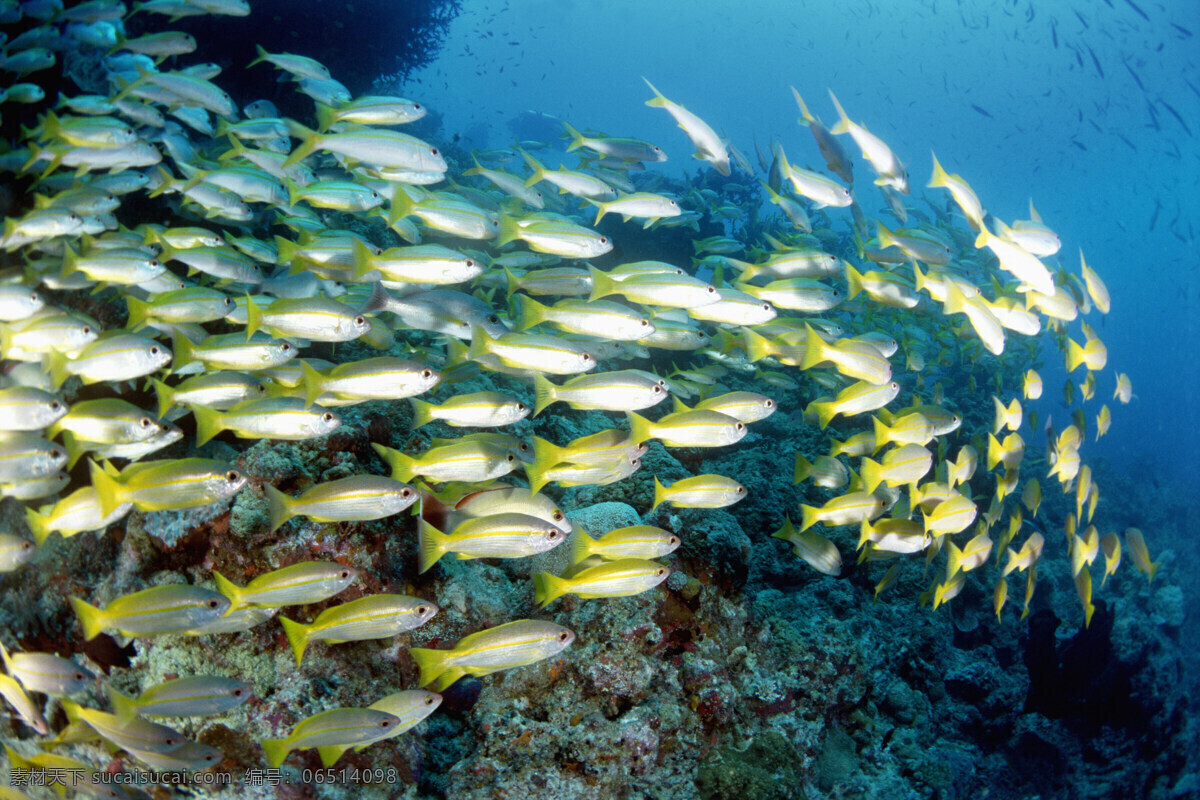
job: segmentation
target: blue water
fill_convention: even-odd
[[[1183,0],[1139,4],[1149,23],[1125,0],[1082,2],[832,2],[776,0],[739,4],[710,0],[682,2],[531,0],[524,2],[467,2],[453,23],[438,62],[414,74],[405,88],[444,115],[446,130],[488,140],[475,146],[501,147],[512,143],[507,121],[527,108],[616,135],[635,136],[662,144],[671,160],[658,166],[673,175],[707,166],[690,158],[691,145],[667,114],[642,104],[652,96],[641,76],[709,123],[754,161],[754,140],[764,147],[777,137],[795,163],[824,166],[789,92],[793,84],[827,126],[837,119],[825,90],[833,89],[851,116],[887,141],[911,171],[915,206],[932,169],[931,147],[947,169],[966,177],[992,214],[1007,220],[1027,217],[1029,199],[1064,241],[1057,261],[1077,273],[1079,248],[1109,286],[1114,308],[1097,330],[1109,348],[1109,369],[1097,386],[1098,397],[1111,400],[1117,370],[1129,373],[1138,400],[1128,407],[1115,408],[1111,433],[1088,450],[1122,464],[1150,459],[1166,469],[1191,459],[1200,447],[1200,371],[1195,344],[1200,340],[1200,256],[1196,248],[1200,227],[1200,38],[1195,3]],[[1048,367],[1039,415],[1068,416],[1061,402],[1064,373]],[[881,213],[885,202],[868,189],[859,191],[871,216]],[[1193,497],[1200,487],[1190,475],[1180,475]],[[870,168],[853,152],[860,180]],[[941,207],[946,195],[930,190],[929,198]],[[1190,134],[1163,104],[1179,112]]]

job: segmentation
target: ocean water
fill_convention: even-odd
[[[150,458],[214,457],[249,477],[235,498],[194,509],[139,510],[97,532],[47,539],[29,562],[0,575],[0,640],[9,649],[69,656],[101,677],[71,697],[86,708],[111,709],[109,687],[132,695],[178,676],[213,674],[249,683],[254,699],[221,716],[157,719],[221,754],[215,767],[183,778],[143,777],[135,757],[90,735],[51,746],[74,716],[68,703],[32,692],[48,728],[40,735],[10,707],[0,737],[11,750],[0,781],[33,798],[49,797],[39,750],[140,784],[149,796],[556,798],[1017,798],[1200,797],[1196,760],[1196,471],[1198,261],[1200,88],[1195,10],[1188,2],[716,2],[540,1],[384,4],[250,3],[253,15],[179,19],[143,12],[126,19],[130,34],[175,29],[194,33],[200,46],[159,70],[211,59],[237,107],[267,97],[288,117],[313,128],[312,101],[265,66],[243,71],[257,43],[324,61],[355,95],[395,92],[428,108],[427,118],[401,128],[440,148],[459,183],[475,152],[510,150],[498,167],[526,177],[514,139],[546,166],[577,167],[562,125],[657,143],[669,156],[633,179],[701,214],[702,232],[769,249],[760,233],[795,236],[766,199],[757,152],[779,142],[791,163],[830,174],[799,115],[790,86],[829,127],[838,119],[828,91],[900,157],[910,173],[909,220],[955,236],[956,259],[974,260],[973,234],[944,189],[927,189],[933,159],[968,181],[993,219],[1028,219],[1030,200],[1063,244],[1045,263],[1078,276],[1080,250],[1108,287],[1113,309],[1083,316],[1108,348],[1092,400],[1080,401],[1081,368],[1068,376],[1056,336],[1041,332],[1034,357],[1012,332],[1003,359],[986,355],[961,315],[948,316],[926,294],[915,312],[884,311],[870,300],[822,315],[852,333],[884,332],[903,348],[889,359],[902,393],[890,410],[937,396],[964,424],[929,444],[937,465],[973,445],[981,461],[964,491],[982,516],[997,503],[989,556],[944,605],[946,549],[858,564],[859,525],[819,525],[807,548],[837,550],[839,568],[820,571],[772,533],[844,492],[791,481],[796,454],[812,460],[871,423],[867,413],[819,427],[805,406],[831,391],[798,366],[773,366],[798,385],[784,388],[737,368],[716,378],[720,387],[769,395],[778,410],[728,447],[650,446],[634,475],[608,484],[551,482],[545,492],[578,528],[597,535],[628,525],[654,525],[682,539],[665,582],[633,597],[564,598],[543,609],[534,601],[533,574],[563,574],[574,540],[534,558],[452,560],[418,573],[417,521],[408,513],[366,522],[301,519],[270,531],[265,485],[295,496],[319,483],[389,470],[371,443],[415,455],[482,427],[416,426],[406,399],[339,406],[340,431],[300,441],[226,434],[198,448],[195,422],[183,415],[183,441]],[[213,587],[215,571],[239,583],[301,561],[339,562],[361,573],[348,593],[280,613],[306,622],[337,603],[380,593],[405,594],[441,607],[429,624],[371,641],[310,644],[300,666],[275,620],[245,632],[194,637],[103,635],[86,643],[68,597],[99,605],[164,582]],[[430,683],[409,648],[447,649],[469,634],[524,618],[573,630],[571,647],[536,663],[462,679],[442,690],[440,709],[410,731],[325,765],[307,742],[273,766],[259,741],[286,737],[304,717]],[[383,354],[418,359],[447,376],[425,399],[439,403],[476,391],[499,391],[533,404],[529,381],[470,365],[451,371],[454,346],[387,316],[396,336],[380,346],[299,342],[304,354],[343,364]],[[1079,453],[1098,489],[1094,537],[1119,536],[1123,558],[1110,578],[1103,547],[1086,566],[1095,610],[1086,621],[1068,543],[1086,547],[1075,487],[1050,477],[1046,424],[1061,434],[1079,407],[1087,420]],[[592,260],[603,271],[635,258],[658,258],[710,279],[690,258],[699,231],[626,223],[570,201],[562,211],[612,239],[616,251]],[[191,215],[171,195],[147,200],[142,192],[121,199],[121,224],[200,225],[218,233],[305,240],[272,204],[253,204],[249,222]],[[993,393],[1023,403],[1025,453],[1015,490],[996,498],[1002,468],[986,470]],[[622,413],[557,406],[497,430],[565,445],[581,436],[629,426]],[[751,163],[726,179],[701,160],[642,79],[707,122]],[[655,506],[654,485],[714,472],[740,481],[746,498],[723,509]],[[1003,536],[1017,518],[1012,554],[1036,532],[1046,541],[1030,601],[1024,571],[1006,575],[1007,605],[993,612]],[[128,288],[48,290],[53,303],[122,328]],[[809,207],[820,246],[864,270],[873,266],[854,250],[850,209]],[[600,369],[652,369],[664,376],[716,362],[698,348],[601,359]],[[849,136],[838,137],[853,161],[856,197],[868,221],[900,226]],[[318,226],[358,232],[380,247],[406,245],[368,214],[319,211]],[[67,402],[116,395],[152,411],[157,397],[140,381],[63,387]],[[0,117],[14,149],[51,104],[6,104]],[[424,239],[488,258],[529,247],[439,234],[424,223]],[[7,219],[27,215],[36,186],[16,170],[3,175]],[[503,320],[514,321],[498,268],[469,284]],[[43,508],[53,497],[0,504],[0,532],[29,538],[25,507]],[[57,69],[23,78],[68,95],[95,90]],[[5,281],[38,282],[20,268],[34,248],[14,248],[4,255]],[[1142,531],[1157,572],[1149,577],[1136,567],[1131,527]],[[208,168],[228,140],[188,131]],[[1045,384],[1040,401],[1023,398],[1019,376],[1035,365]],[[343,299],[356,310],[370,286],[345,275]],[[929,336],[923,371],[906,359],[913,335]],[[971,273],[986,294],[1003,274],[991,262]],[[94,482],[83,458],[59,497]],[[1117,372],[1129,375],[1135,396],[1128,405],[1113,400]],[[1036,514],[1020,491],[1034,477],[1044,498]],[[96,49],[67,43],[59,53],[99,60]],[[1112,428],[1097,440],[1096,412],[1111,408]],[[241,324],[212,320],[205,333],[241,331]],[[178,157],[167,152],[162,168],[184,178]],[[255,287],[219,284],[233,298]],[[948,538],[963,548],[975,528]]]

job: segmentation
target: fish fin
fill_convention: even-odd
[[[226,597],[230,600],[230,606],[229,611],[236,610],[244,605],[244,595],[242,587],[238,586],[218,572],[214,570],[213,575],[217,591]]]
[[[279,767],[290,753],[291,748],[286,739],[261,739],[259,742],[264,752],[268,765],[273,768]]]
[[[372,447],[380,457],[390,466],[392,479],[409,483],[415,474],[415,459],[394,449],[372,442]]]
[[[421,400],[415,397],[410,397],[409,400],[412,406],[413,417],[412,422],[412,428],[417,429],[433,421],[434,419],[432,412],[435,407],[432,403]]]
[[[882,481],[882,474],[883,468],[880,463],[868,457],[863,457],[861,461],[860,473],[863,483],[863,491],[871,495]]]
[[[418,523],[419,553],[419,574],[423,574],[435,565],[440,558],[447,552],[447,544],[448,536],[422,518]]]
[[[807,530],[813,526],[818,521],[819,509],[808,505],[801,505],[802,519],[802,523],[799,531],[802,532]]]
[[[179,372],[180,369],[196,360],[194,354],[194,346],[191,341],[184,336],[176,335],[172,341],[172,349],[173,353],[172,372]]]
[[[811,476],[812,464],[804,457],[802,453],[796,452],[795,463],[793,477],[793,484],[799,484]]]
[[[666,488],[660,481],[656,475],[654,478],[654,498],[651,510],[652,511],[665,501],[667,500],[666,493]]]
[[[269,484],[264,484],[264,489],[268,502],[270,522],[270,532],[272,533],[296,515],[291,509],[291,497]]]
[[[466,360],[476,360],[491,352],[491,346],[497,339],[491,336],[484,327],[476,324],[472,326],[472,332],[471,343],[466,356]]]
[[[418,687],[425,687],[449,669],[461,673],[457,668],[448,668],[445,662],[453,650],[441,650],[425,648],[409,648],[408,651],[420,669],[420,676],[418,682]]]
[[[668,101],[650,81],[643,76],[643,80],[651,90],[655,93],[655,97],[645,103],[647,106],[656,107],[666,107],[670,101]]]
[[[106,518],[111,513],[122,503],[121,491],[123,487],[116,479],[93,461],[88,463],[91,482],[101,507],[101,515]]]
[[[527,295],[517,295],[515,301],[518,322],[517,331],[524,331],[537,325],[545,320],[544,313],[547,307]]]
[[[323,383],[326,376],[314,367],[307,361],[301,360],[301,377],[305,392],[305,408],[311,407],[323,391]]]
[[[31,507],[27,506],[25,510],[26,521],[31,531],[37,545],[41,547],[54,529],[51,518],[48,513],[42,513]]]
[[[221,411],[201,406],[190,405],[196,425],[196,446],[199,447],[206,443],[223,430]]]
[[[157,416],[162,419],[174,404],[174,389],[166,384],[162,381],[155,378],[151,378],[151,382],[156,394],[158,405]]]
[[[535,417],[548,406],[557,401],[556,391],[559,387],[551,382],[544,374],[539,372],[534,374],[534,382],[535,398],[534,415]]]
[[[627,411],[626,415],[630,425],[631,431],[631,440],[639,443],[654,438],[652,431],[653,422],[631,411]]]
[[[593,554],[593,547],[596,541],[584,530],[581,528],[576,531],[572,546],[571,564],[578,564]]]
[[[618,293],[618,282],[613,278],[607,274],[597,269],[589,264],[588,268],[592,281],[592,287],[589,296],[589,302]]]
[[[543,609],[556,599],[567,593],[570,587],[569,582],[548,572],[540,572],[533,575],[535,587],[535,600]]]
[[[531,494],[538,492],[546,483],[545,473],[558,464],[562,462],[561,454],[563,449],[540,437],[535,436],[533,442],[533,462],[525,465],[525,471],[529,481]]]
[[[831,134],[838,135],[850,132],[851,128],[851,123],[842,106],[831,89],[829,93],[839,115],[839,120],[833,127],[829,129]]]
[[[286,169],[298,163],[314,152],[320,143],[322,135],[288,118],[287,123],[290,135],[301,139],[301,144],[292,151],[282,164],[282,168]]]
[[[114,715],[122,722],[128,722],[138,715],[138,706],[133,698],[119,691],[110,683],[105,683],[104,692],[112,707]]]
[[[297,668],[301,666],[302,658],[308,642],[309,626],[294,621],[285,617],[279,616],[280,620],[294,655]]]
[[[564,126],[568,135],[570,136],[571,140],[566,147],[566,152],[571,152],[585,146],[583,140],[582,134],[569,123],[564,121]]]
[[[89,641],[102,633],[107,624],[102,610],[77,597],[69,597],[73,609],[83,629],[83,636],[85,641]]]
[[[350,747],[350,745],[325,745],[316,748],[324,767],[332,767]]]

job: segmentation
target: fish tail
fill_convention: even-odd
[[[562,449],[542,438],[534,436],[533,445],[533,462],[525,466],[526,474],[529,480],[531,494],[539,491],[546,483],[545,473],[562,461]]]
[[[834,402],[830,401],[824,402],[815,402],[811,403],[806,411],[811,410],[817,414],[820,429],[825,429],[832,420],[837,414]]]
[[[476,360],[491,352],[491,347],[496,340],[481,325],[472,325],[472,332],[471,343],[466,355],[466,360]]]
[[[564,126],[568,135],[572,138],[566,148],[566,152],[571,152],[584,146],[582,134],[569,123],[563,122]]]
[[[597,213],[592,226],[598,225],[608,211],[609,203],[602,202],[600,203],[594,203],[597,208]],[[628,217],[626,217],[626,221],[628,221]],[[650,224],[647,221],[647,226]]]
[[[517,331],[523,331],[535,326],[545,320],[545,305],[525,295],[518,295],[515,301],[518,321]]]
[[[221,411],[201,406],[190,406],[196,425],[196,446],[199,447],[206,443],[223,430]]]
[[[839,115],[839,120],[830,130],[830,134],[838,135],[850,132],[851,128],[851,123],[846,113],[831,89],[829,93]]]
[[[103,632],[106,625],[106,621],[102,610],[77,597],[70,597],[70,602],[83,629],[83,636],[85,641],[91,640]]]
[[[652,431],[653,422],[631,411],[627,411],[626,415],[630,425],[631,431],[631,440],[638,443],[654,438]]]
[[[879,462],[867,457],[863,457],[860,468],[860,475],[864,484],[863,491],[869,494],[873,493],[878,486],[882,481],[882,475],[883,467]]]
[[[106,517],[114,511],[123,501],[122,492],[123,488],[114,476],[110,475],[94,462],[89,462],[89,471],[91,482],[100,504],[102,517]]]
[[[643,76],[643,80],[651,90],[655,93],[655,97],[645,102],[647,106],[656,107],[666,107],[669,102],[650,81]]]
[[[556,392],[558,386],[554,384],[540,372],[539,372],[534,374],[535,403],[534,410],[535,417],[548,406],[557,401]]]
[[[291,749],[286,739],[261,739],[259,742],[264,752],[268,765],[273,768],[279,767],[286,758]]]
[[[51,386],[52,390],[57,391],[67,379],[69,376],[67,369],[68,365],[68,361],[64,353],[53,350],[46,354],[45,361],[45,369],[49,376]]]
[[[800,94],[796,88],[792,85],[791,89],[795,99],[802,113],[802,118],[799,123],[808,126],[816,120],[810,112]]]
[[[133,698],[119,691],[111,683],[105,683],[104,691],[113,709],[113,713],[123,722],[127,722],[137,716],[137,705]]]
[[[855,550],[861,549],[871,541],[870,537],[874,530],[869,519],[864,517],[860,526],[860,537]]]
[[[126,327],[130,330],[137,330],[146,325],[149,308],[149,304],[144,301],[130,295],[125,298],[126,299],[128,318]]]
[[[806,531],[814,525],[818,521],[819,509],[808,505],[801,505],[802,518],[800,532]]]
[[[250,341],[254,333],[260,329],[263,323],[261,310],[247,291],[246,295],[247,317],[247,321],[245,329],[246,335],[246,341]]]
[[[412,425],[413,429],[419,428],[435,420],[432,412],[435,407],[432,403],[426,402],[414,397],[409,398],[412,408],[413,414]]]
[[[436,564],[439,559],[447,552],[448,536],[423,519],[418,522],[419,554],[419,574],[423,574]]]
[[[301,144],[292,151],[282,164],[283,169],[293,166],[314,152],[319,145],[322,138],[320,134],[288,118],[287,122],[290,135],[301,139]]]
[[[805,323],[806,337],[805,353],[801,365],[801,370],[807,370],[815,367],[826,360],[826,344],[810,325]]]
[[[177,335],[173,338],[172,347],[174,357],[172,364],[172,371],[177,372],[183,367],[196,360],[194,354],[194,347],[191,341],[184,336]]]
[[[1077,368],[1083,364],[1084,352],[1084,348],[1069,338],[1067,341],[1066,366],[1068,373],[1074,372]]]
[[[891,439],[891,429],[877,416],[872,417],[875,442],[875,446],[874,453],[878,453]]]
[[[589,302],[614,294],[618,293],[617,281],[607,274],[589,265],[589,272],[592,279],[592,286],[589,298]]]
[[[318,122],[318,130],[323,133],[327,131],[335,121],[335,109],[329,106],[320,103],[316,103],[315,115]]]
[[[533,578],[535,586],[535,600],[543,609],[556,599],[567,593],[570,587],[569,582],[548,572],[540,572],[534,574]]]
[[[267,60],[270,55],[262,46],[256,44],[256,50],[258,57],[256,58],[247,65],[247,69],[252,67]]]
[[[238,586],[221,574],[214,570],[213,575],[217,591],[226,597],[230,600],[230,611],[238,609],[244,605],[244,593],[242,587]]]
[[[370,314],[386,310],[392,298],[383,286],[381,282],[377,281],[372,284],[371,294],[359,310],[361,314]]]
[[[302,624],[281,616],[280,620],[294,655],[297,668],[302,664],[302,658],[308,642],[308,636],[309,626]]]
[[[654,478],[654,498],[651,510],[652,511],[658,507],[659,505],[668,500],[667,489],[660,481],[656,475]]]
[[[525,182],[525,187],[530,187],[544,179],[545,173],[545,168],[539,162],[522,149],[521,155],[533,173]]]
[[[595,541],[586,531],[581,528],[577,531],[572,543],[571,558],[571,564],[577,564],[589,557],[593,552]]]
[[[450,650],[441,650],[425,648],[409,648],[408,651],[420,669],[420,676],[418,682],[418,687],[425,687],[448,670],[462,672],[454,668],[448,668],[446,664],[447,659],[454,652]]]
[[[391,475],[392,479],[404,482],[409,482],[415,474],[415,459],[394,449],[373,442],[372,447],[391,469]]]
[[[770,355],[770,342],[760,334],[748,328],[743,328],[743,343],[748,361],[752,363],[762,360]]]
[[[27,506],[25,510],[26,521],[38,546],[42,545],[53,530],[51,519],[48,513],[42,513],[32,508]]]
[[[293,499],[270,484],[263,484],[268,503],[270,522],[270,529],[272,533],[296,515],[291,508],[291,500]]]
[[[798,452],[796,453],[793,480],[793,484],[799,484],[812,475],[812,464],[804,457],[802,453]]]
[[[416,205],[415,201],[402,191],[395,191],[392,195],[387,216],[387,221],[389,226],[393,226],[400,220],[410,215]]]
[[[931,155],[933,162],[933,173],[930,181],[927,185],[927,188],[932,188],[947,187],[949,176],[945,171],[935,155],[931,150]]]
[[[69,470],[73,469],[79,458],[89,449],[86,443],[80,441],[78,437],[71,431],[64,431],[62,441],[68,455],[67,468]]]
[[[848,290],[847,300],[851,300],[863,291],[862,274],[852,265],[847,261],[845,265]]]
[[[305,407],[308,408],[314,404],[324,389],[323,384],[325,380],[325,376],[307,361],[301,361],[301,369],[302,381],[305,391]]]

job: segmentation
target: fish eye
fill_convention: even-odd
[[[174,736],[166,736],[163,743],[167,745],[172,746],[176,744],[176,740]]]
[[[581,357],[583,361],[588,361],[593,360],[593,358],[589,353],[585,352],[581,354]]]
[[[473,259],[472,259],[467,258],[465,262],[465,266],[469,268],[473,267],[474,263]]]
[[[155,259],[152,259],[148,262],[150,267],[154,268],[160,266],[159,262]]]
[[[417,613],[422,616],[426,614],[428,610],[426,606],[422,605],[417,608]]]
[[[61,404],[56,400],[52,400],[49,405],[50,410],[56,411],[61,408]]]
[[[349,570],[345,570],[340,571],[339,576],[342,580],[350,577]]]
[[[280,345],[281,352],[286,353],[291,351],[291,345],[285,342]]]
[[[745,425],[743,423],[739,422],[734,426],[736,430],[740,431],[745,429]]]
[[[22,550],[29,550],[33,548],[33,543],[26,540],[22,542],[21,547]]]
[[[40,297],[36,293],[32,293],[28,296],[31,302],[36,302],[39,298]]]
[[[436,156],[440,155],[437,148],[431,148],[431,150],[430,151],[432,155]]]
[[[771,306],[769,304],[765,303],[761,306],[764,311],[769,311],[771,310]]]
[[[407,488],[401,490],[400,496],[404,498],[411,496],[412,492]]]
[[[366,324],[366,317],[359,315],[354,320],[354,324],[360,326]]]
[[[558,641],[567,641],[570,636],[570,632],[565,630],[558,635]]]
[[[741,494],[745,493],[746,489],[739,485],[736,491],[737,494]]]
[[[715,293],[716,291],[715,287],[708,285],[706,288],[706,292],[710,294]]]
[[[661,393],[662,391],[662,387],[657,384],[655,384],[653,388],[653,392],[656,393]]]
[[[493,324],[497,324],[501,321],[498,316],[493,314],[488,317],[488,322]]]
[[[334,420],[334,416],[331,412],[327,412],[322,415],[322,420],[325,422],[331,422]]]
[[[73,677],[77,681],[81,681],[86,680],[87,676],[80,672],[76,672]]]
[[[675,536],[671,536],[668,540],[668,544],[672,545],[676,545],[680,542],[679,538]]]
[[[518,411],[523,411],[527,408],[525,404],[519,402],[515,405]]]
[[[765,407],[768,408],[773,408],[775,404],[774,404],[773,400],[769,399],[768,398],[765,402]]]
[[[82,327],[82,332],[84,335],[88,335],[92,333],[92,330],[90,326],[86,325]]]
[[[530,446],[525,443],[520,443],[518,446],[518,450],[523,453],[530,453]]]
[[[244,694],[244,690],[241,687],[233,689],[231,693],[233,697],[240,697]]]
[[[139,420],[140,427],[144,428],[148,428],[152,425],[152,421],[148,417],[144,417]]]
[[[235,470],[230,470],[226,475],[227,481],[232,483],[238,481],[241,475]]]
[[[510,463],[514,461],[516,457],[512,453],[508,453],[506,456],[506,461]]]
[[[220,601],[215,598],[211,598],[207,603],[207,606],[211,609],[217,609],[220,605]]]
[[[50,454],[53,459],[63,457],[67,454],[64,451],[56,447],[51,449]]]
[[[665,568],[661,568],[656,571],[656,575],[661,576],[665,574]]]
[[[392,722],[389,720],[383,720],[385,721],[381,721],[380,726],[382,728],[387,728],[392,726]]]
[[[430,705],[434,702],[433,697],[428,697],[424,700],[426,705]]]
[[[215,760],[216,756],[211,753],[207,753],[203,756],[205,760],[210,762],[214,760]]]
[[[559,509],[555,509],[552,516],[555,521],[560,521],[565,517]]]
[[[228,296],[224,298],[224,302],[225,306],[229,307],[234,305],[234,301],[229,297]]]
[[[149,350],[149,354],[156,356],[160,354],[160,349],[156,346],[152,346]]]
[[[646,327],[650,324],[648,319],[644,318],[640,320],[640,324],[642,327]]]

